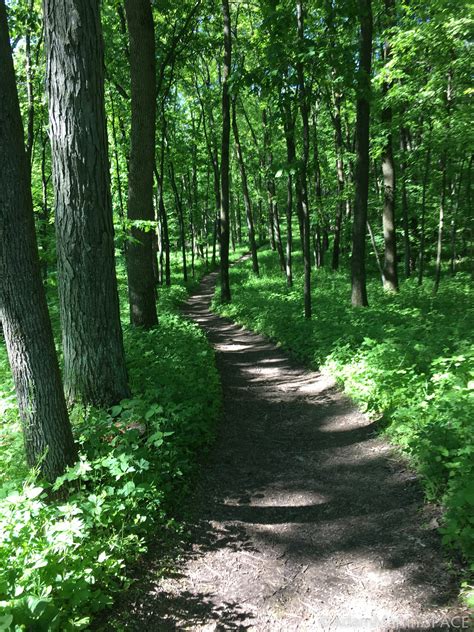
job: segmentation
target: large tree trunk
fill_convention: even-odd
[[[41,474],[51,482],[61,474],[67,465],[72,465],[77,456],[67,412],[44,290],[42,284],[34,224],[28,159],[25,152],[23,132],[14,72],[4,0],[0,0],[0,84],[3,88],[0,103],[0,317],[15,385],[24,438],[27,462],[30,467],[39,466]]]
[[[153,171],[155,160],[156,80],[154,28],[150,0],[125,0],[125,6],[130,44],[131,106],[131,140],[128,203],[128,219],[132,222],[137,220],[154,221],[153,194]],[[133,325],[149,328],[157,324],[155,276],[153,266],[153,231],[150,226],[145,230],[132,225],[131,232],[132,239],[127,246],[127,267],[130,314],[130,321]]]
[[[355,193],[351,271],[352,275],[352,306],[368,306],[366,284],[365,257],[366,248],[367,214],[369,183],[369,134],[370,112],[372,38],[373,28],[371,0],[359,0],[359,16],[361,29],[360,44],[360,70],[357,103],[356,138]]]
[[[67,399],[88,404],[109,406],[129,396],[115,272],[113,227],[104,103],[103,48],[98,0],[44,0],[45,39],[48,65],[48,90],[56,206],[56,223],[60,309],[63,335],[65,388]]]
[[[311,297],[311,256],[310,219],[307,186],[307,168],[309,156],[309,123],[308,100],[306,89],[304,74],[304,66],[302,61],[298,61],[297,66],[298,82],[299,86],[300,108],[303,130],[303,154],[297,180],[297,189],[302,220],[303,261],[304,265],[304,310],[305,318],[310,319],[312,314]],[[297,16],[297,29],[299,42],[304,43],[304,12],[302,0],[297,0],[296,4]]]
[[[221,195],[220,218],[220,252],[221,284],[221,298],[223,303],[230,302],[231,298],[229,275],[229,209],[230,205],[229,176],[230,122],[230,100],[229,81],[231,69],[231,26],[229,0],[222,0],[224,44],[224,57],[222,73],[222,136],[221,159]]]
[[[259,274],[259,269],[253,217],[250,196],[248,188],[247,176],[242,152],[236,115],[236,105],[234,99],[232,110],[232,124],[238,162],[240,170],[242,185],[242,190],[246,212],[249,242],[252,259],[253,272],[258,276]]]
[[[392,108],[385,103],[381,113],[382,123],[386,133],[386,140],[382,155],[382,166],[384,186],[383,223],[384,245],[384,272],[383,279],[384,289],[390,292],[398,292],[397,252],[395,214],[395,196],[396,192],[395,185],[395,164],[393,152],[392,127]],[[395,9],[395,0],[385,0],[385,10],[389,27],[393,26],[395,19],[394,13]],[[387,38],[383,46],[383,57],[386,64],[392,59],[390,44]],[[383,89],[383,97],[387,98],[390,88],[390,82],[384,82]]]

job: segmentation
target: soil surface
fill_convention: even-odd
[[[298,365],[270,341],[208,311],[218,273],[205,277],[198,292],[191,297],[184,312],[203,327],[215,349],[224,392],[224,409],[216,443],[201,473],[192,502],[195,521],[192,531],[193,545],[184,550],[176,571],[158,578],[151,573],[131,602],[126,604],[121,630],[189,630],[324,631],[366,631],[471,629],[456,602],[457,580],[450,574],[441,550],[436,512],[425,505],[417,477],[376,433],[373,425],[335,386],[331,378]]]

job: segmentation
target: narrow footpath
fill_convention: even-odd
[[[223,630],[288,631],[429,630],[468,629],[467,619],[455,604],[456,585],[443,558],[434,510],[424,507],[419,483],[386,442],[375,435],[374,427],[335,386],[328,377],[299,367],[272,342],[208,311],[218,273],[206,277],[184,311],[205,330],[216,351],[224,391],[224,410],[217,441],[201,475],[193,503],[199,518],[193,548],[184,555],[177,573],[155,580],[128,611],[126,630]]]

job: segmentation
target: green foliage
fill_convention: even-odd
[[[8,372],[2,356],[0,364],[2,389],[7,412],[2,417],[2,428],[13,427],[13,432],[1,434],[3,486],[0,491],[0,629],[73,630],[87,628],[91,615],[111,603],[115,592],[127,585],[125,565],[146,551],[146,538],[159,527],[164,531],[179,528],[172,516],[187,491],[197,456],[211,440],[220,402],[219,385],[212,352],[204,336],[196,326],[178,316],[161,311],[159,327],[149,332],[126,329],[125,338],[133,399],[123,401],[108,411],[74,409],[73,414],[75,433],[80,445],[80,461],[55,483],[51,491],[35,480],[33,472],[23,485],[24,465],[20,472],[13,463],[24,460],[14,439],[18,434]],[[47,499],[50,491],[60,495],[58,500]]]
[[[433,298],[431,283],[419,288],[414,280],[404,282],[399,296],[385,295],[378,281],[370,281],[371,307],[356,311],[349,306],[349,282],[345,275],[321,269],[316,276],[313,294],[314,316],[310,322],[303,318],[301,280],[297,281],[293,289],[288,290],[275,256],[266,252],[260,254],[262,272],[259,279],[251,275],[249,262],[233,271],[233,304],[224,306],[214,304],[218,311],[280,342],[284,348],[311,365],[331,372],[368,415],[383,419],[387,434],[411,459],[420,474],[429,498],[442,503],[446,510],[442,532],[445,543],[458,548],[470,563],[474,562],[474,419],[473,401],[474,381],[474,348],[472,334],[474,292],[468,275],[462,274],[443,280],[437,296]]]

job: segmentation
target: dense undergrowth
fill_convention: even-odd
[[[376,417],[389,436],[411,459],[421,476],[428,498],[444,505],[443,541],[448,545],[457,548],[474,570],[474,350],[472,324],[474,320],[474,290],[469,275],[460,272],[453,278],[444,278],[436,296],[432,292],[432,284],[429,280],[420,288],[415,279],[404,282],[397,296],[385,294],[377,277],[369,283],[369,309],[353,309],[350,305],[350,284],[346,274],[322,269],[315,275],[313,293],[313,319],[307,322],[303,316],[301,281],[297,280],[293,288],[288,289],[274,253],[265,251],[258,254],[262,272],[259,279],[252,275],[249,261],[232,270],[233,304],[219,306],[217,294],[213,305],[219,312],[277,341],[288,351],[310,365],[330,372],[369,415]]]
[[[165,537],[181,527],[173,518],[174,510],[187,492],[198,457],[211,440],[220,405],[220,388],[212,351],[201,330],[177,314],[176,306],[187,294],[185,286],[178,284],[160,292],[158,327],[149,333],[125,327],[124,336],[133,397],[106,411],[75,409],[72,414],[75,435],[80,445],[80,462],[53,485],[55,490],[62,491],[64,500],[47,501],[46,487],[26,468],[13,388],[4,345],[0,345],[0,591],[0,630],[75,630],[87,627],[92,615],[112,602],[114,594],[127,584],[126,566],[138,558],[146,549],[147,539],[161,528]],[[51,303],[53,321],[57,321],[57,304]]]

